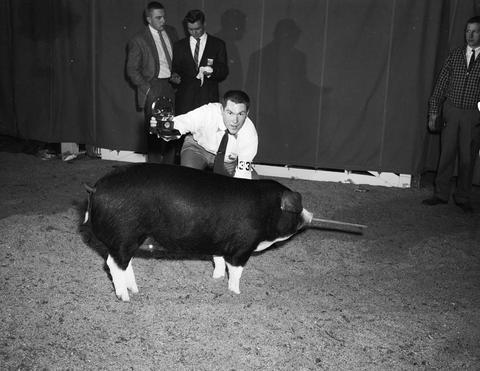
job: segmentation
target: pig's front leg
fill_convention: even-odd
[[[227,261],[228,273],[229,273],[228,286],[229,290],[237,294],[240,294],[239,285],[240,278],[242,274],[243,270],[243,266],[234,266],[230,264]]]
[[[112,279],[114,286],[116,295],[120,300],[125,301],[129,301],[129,297],[128,290],[132,290],[132,293],[138,293],[138,288],[136,282],[131,259],[130,261],[126,269],[127,270],[122,270],[114,260],[111,255],[108,255],[106,263],[109,268]]]
[[[225,275],[226,267],[224,258],[221,256],[213,256],[214,268],[213,277],[214,279],[223,278]]]
[[[135,294],[138,293],[138,287],[136,283],[135,277],[132,265],[132,262],[133,258],[132,258],[129,263],[126,270],[126,283],[127,289],[131,290],[131,292]]]

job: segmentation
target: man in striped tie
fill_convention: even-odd
[[[208,103],[219,102],[219,82],[223,81],[227,76],[229,72],[227,62],[227,53],[225,43],[223,40],[206,33],[205,26],[205,14],[200,10],[195,9],[189,11],[184,18],[184,24],[190,36],[183,39],[174,44],[173,52],[172,69],[179,76],[176,94],[175,95],[175,111],[176,115],[185,113]]]
[[[145,19],[148,24],[144,30],[136,35],[127,43],[127,55],[126,72],[132,84],[136,87],[138,108],[144,110],[145,120],[145,130],[148,142],[147,157],[148,162],[165,163],[174,163],[175,149],[173,143],[167,143],[149,134],[149,122],[152,115],[152,105],[157,98],[164,97],[174,102],[174,91],[170,81],[172,76],[172,63],[173,43],[179,39],[174,28],[166,25],[166,11],[161,3],[152,0],[145,9]]]
[[[253,168],[252,163],[258,148],[258,136],[254,124],[248,117],[250,102],[249,96],[245,92],[238,90],[230,90],[225,93],[221,103],[209,103],[184,114],[173,117],[174,128],[182,134],[187,134],[181,150],[181,165],[203,170],[210,168],[217,173],[238,178],[252,179]],[[152,121],[156,125],[156,120],[153,116]]]

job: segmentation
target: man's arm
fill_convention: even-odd
[[[197,133],[199,128],[203,126],[207,123],[212,121],[211,110],[209,110],[209,105],[204,105],[187,113],[172,117],[168,121],[173,123],[173,131],[178,131],[182,135],[189,133],[193,134]],[[167,141],[179,138],[175,138],[175,134],[173,135],[164,136],[160,134],[161,138]],[[153,115],[150,119],[150,126],[156,126],[158,121]]]
[[[195,133],[200,126],[203,125],[204,121],[210,117],[208,107],[208,105],[204,105],[202,106],[183,114],[173,117],[174,127],[175,129],[179,130],[182,135],[188,133]]]
[[[429,100],[429,108],[428,112],[429,120],[429,128],[431,121],[435,121],[436,118],[440,112],[440,107],[444,100],[449,81],[452,65],[452,54],[450,54],[443,65],[439,75],[436,82],[433,92]]]
[[[223,40],[217,38],[218,47],[218,51],[212,67],[213,67],[213,72],[210,76],[210,78],[219,81],[223,81],[228,75],[229,71],[228,66],[227,53],[225,44]]]
[[[136,39],[133,39],[128,42],[127,47],[127,52],[126,73],[133,85],[142,90],[142,92],[146,95],[150,87],[149,81],[146,81],[141,71],[142,60],[143,56],[142,49],[139,43]]]

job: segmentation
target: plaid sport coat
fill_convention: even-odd
[[[468,110],[473,109],[477,109],[477,103],[480,102],[480,56],[476,57],[473,67],[468,71],[467,67],[466,50],[466,46],[454,49],[448,56],[442,68],[429,101],[429,114],[435,114],[439,113],[441,103],[447,98],[455,107]]]

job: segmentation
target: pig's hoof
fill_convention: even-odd
[[[129,302],[130,300],[129,295],[127,290],[126,289],[121,291],[116,291],[116,295],[118,299],[124,302]]]
[[[240,294],[240,292],[239,288],[229,287],[229,290],[236,294]]]
[[[138,287],[134,279],[133,282],[129,282],[127,285],[127,289],[131,291],[134,294],[138,293],[139,291]]]
[[[212,274],[213,279],[219,279],[225,277],[225,272],[223,271],[218,271],[214,270],[213,275]]]

